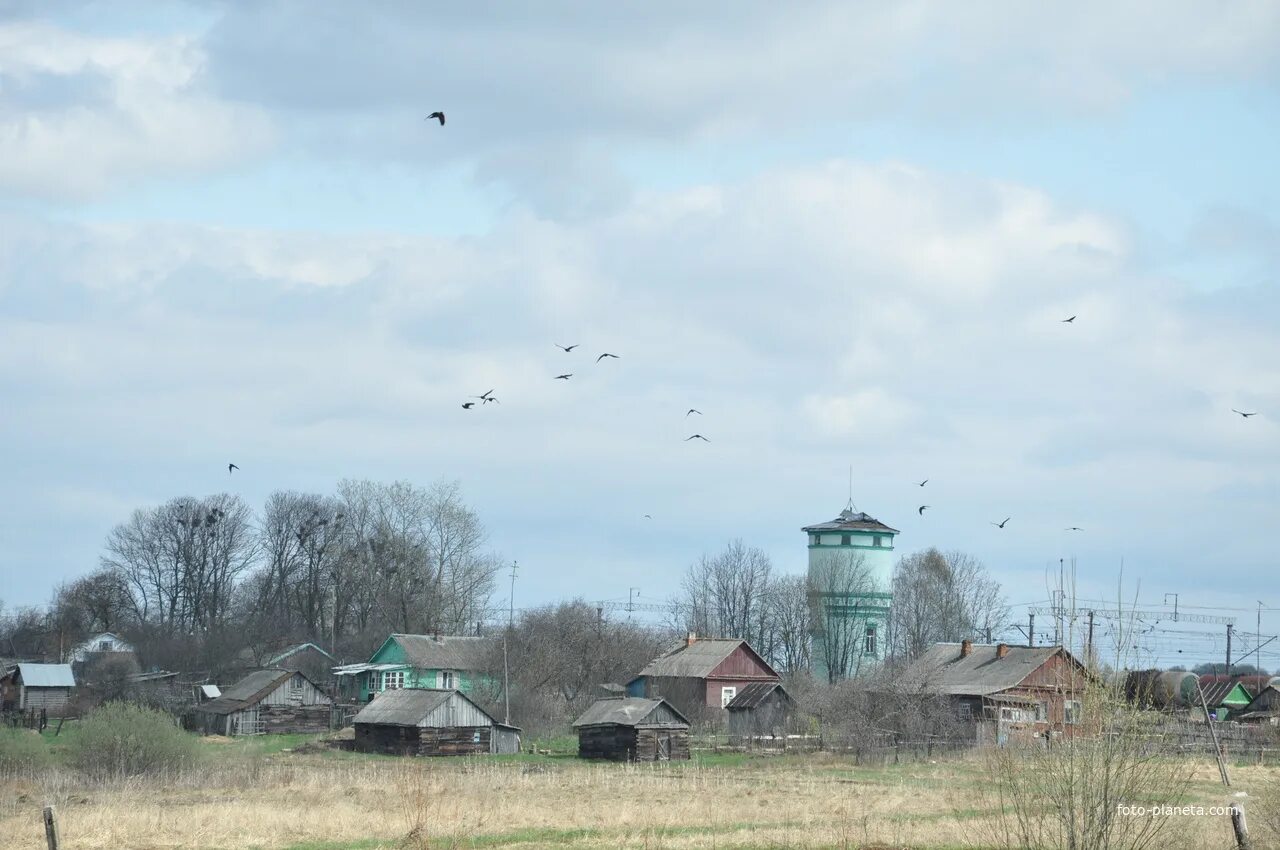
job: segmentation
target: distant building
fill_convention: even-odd
[[[329,731],[331,724],[331,700],[302,673],[288,670],[260,670],[251,673],[221,693],[218,697],[199,704],[194,711],[197,727],[206,734],[233,736],[275,733],[313,733]]]
[[[572,724],[579,737],[579,758],[632,762],[689,760],[689,721],[677,709],[664,699],[627,697],[599,699],[594,703]]]
[[[692,632],[687,638],[677,643],[648,665],[627,685],[627,696],[666,700],[686,717],[716,716],[732,702],[740,691],[754,684],[780,682],[781,676],[743,639],[700,638]]]
[[[871,671],[882,662],[887,652],[886,640],[891,606],[894,541],[898,531],[863,512],[854,511],[852,503],[833,520],[802,528],[808,537],[808,578],[817,591],[813,604],[812,660],[815,676],[833,681]]]
[[[482,637],[403,634],[391,634],[368,662],[334,667],[340,696],[347,701],[368,702],[378,693],[400,688],[453,689],[469,694],[481,685],[490,683],[489,671],[497,645],[493,638]]]
[[[744,687],[726,707],[728,714],[728,734],[734,738],[754,739],[762,737],[785,738],[788,731],[788,725],[794,713],[795,705],[790,695],[780,682],[757,682]]]
[[[73,663],[84,663],[99,655],[114,653],[132,655],[136,654],[134,646],[117,635],[109,632],[103,632],[92,636],[73,648],[68,655],[68,662]]]
[[[457,690],[402,688],[380,693],[354,716],[355,750],[402,755],[443,756],[519,753],[520,729],[498,722],[478,705]]]
[[[41,664],[24,662],[9,668],[0,678],[0,708],[6,711],[34,711],[44,710],[51,714],[62,714],[68,707],[76,681],[70,664]]]
[[[1275,726],[1280,725],[1280,687],[1274,684],[1268,683],[1243,709],[1233,715],[1233,719],[1242,723]]]
[[[1253,696],[1247,688],[1234,677],[1220,675],[1206,674],[1199,677],[1199,683],[1203,696],[1204,702],[1213,718],[1220,721],[1232,719],[1233,715],[1244,710],[1253,701]]]

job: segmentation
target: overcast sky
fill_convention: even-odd
[[[1280,629],[1280,283],[1280,174],[1275,155],[1280,119],[1280,2],[1077,2],[1055,10],[1016,2],[738,3],[367,4],[14,2],[0,6],[0,393],[4,470],[0,495],[0,597],[9,605],[43,603],[53,583],[94,568],[106,533],[137,507],[230,489],[257,507],[274,488],[329,492],[341,478],[459,480],[502,556],[521,562],[516,602],[669,595],[687,563],[737,537],[766,549],[782,572],[805,569],[803,525],[832,519],[846,503],[850,465],[856,506],[900,530],[900,553],[932,546],[969,552],[991,566],[1014,603],[1046,599],[1045,565],[1076,557],[1083,596],[1114,599],[1118,571],[1151,605],[1178,591],[1183,604],[1276,607],[1263,629]],[[461,401],[493,387],[502,403],[464,412]],[[422,119],[444,109],[446,127]]]

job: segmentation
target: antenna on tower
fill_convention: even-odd
[[[848,491],[848,499],[845,511],[852,512],[856,509],[852,499],[852,465],[849,466]]]

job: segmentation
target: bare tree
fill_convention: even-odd
[[[763,654],[769,653],[769,601],[772,564],[766,553],[756,547],[747,547],[740,539],[729,543],[722,552],[714,556],[703,555],[698,562],[688,568],[681,584],[680,608],[685,612],[683,619],[687,630],[711,636],[744,638]]]
[[[796,674],[810,669],[813,625],[812,608],[809,598],[809,584],[804,576],[785,576],[775,579],[770,585],[767,605],[771,630],[773,635],[771,661],[779,671],[785,674]]]
[[[977,638],[981,640],[1002,630],[1009,620],[1009,609],[998,582],[991,578],[983,564],[971,556],[958,552],[942,552],[932,548],[900,559],[896,567],[893,580],[893,600],[890,633],[891,652],[900,659],[914,660],[935,643]]]
[[[811,617],[814,640],[814,662],[830,683],[859,675],[876,661],[873,647],[868,645],[867,634],[868,625],[878,623],[884,618],[877,609],[883,604],[870,595],[880,590],[863,553],[847,551],[826,553],[811,564],[808,580]]]

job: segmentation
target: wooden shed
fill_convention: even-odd
[[[195,709],[196,726],[205,733],[231,736],[276,733],[316,733],[330,731],[332,701],[301,672],[286,670],[270,669],[252,672],[215,698],[199,705]]]
[[[72,692],[76,684],[70,664],[40,664],[23,662],[13,666],[0,677],[0,706],[6,711],[35,711],[44,710],[53,715],[63,712],[69,704]]]
[[[742,689],[726,707],[728,714],[728,731],[731,737],[750,738],[764,737],[785,738],[788,724],[794,711],[794,702],[780,682],[761,682],[751,684]]]
[[[689,720],[663,698],[618,697],[597,700],[573,724],[579,736],[579,758],[634,762],[645,761],[686,760],[690,758],[689,745]]]
[[[460,691],[449,689],[403,688],[380,693],[356,715],[353,721],[356,751],[406,755],[441,756],[519,753],[520,729],[498,722]]]

